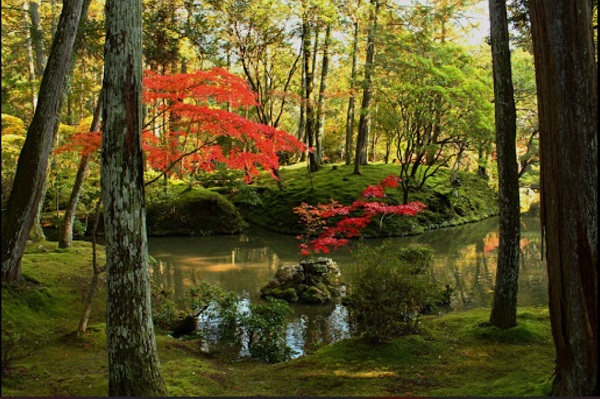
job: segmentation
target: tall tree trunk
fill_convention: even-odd
[[[361,0],[358,0],[357,12],[355,17],[353,42],[352,59],[352,65],[350,87],[350,96],[348,104],[346,123],[345,157],[345,161],[346,165],[350,165],[352,162],[352,151],[355,111],[355,104],[356,92],[355,94],[358,65],[358,53],[359,31],[360,23],[358,13],[358,8],[360,8]]]
[[[318,162],[317,154],[315,152],[315,126],[316,128],[314,104],[312,100],[314,84],[314,63],[312,53],[314,50],[312,46],[311,36],[312,30],[310,27],[311,23],[307,14],[303,23],[303,57],[305,86],[304,99],[306,106],[306,117],[305,128],[307,139],[307,146],[309,147],[308,160],[308,167],[310,171],[314,171],[318,170],[320,166]]]
[[[499,243],[495,289],[490,321],[495,326],[504,330],[516,326],[518,280],[520,247],[520,213],[518,175],[518,166],[516,152],[516,112],[513,91],[506,6],[505,0],[489,0],[493,71],[494,81],[497,160],[498,167],[500,224],[499,229]]]
[[[42,79],[47,60],[47,55],[44,43],[43,31],[41,25],[41,20],[39,12],[39,3],[35,1],[28,1],[27,16],[30,21],[30,35],[32,47],[32,52],[34,63],[34,77]],[[41,223],[41,215],[43,211],[45,198],[47,190],[47,182],[45,182],[42,189],[41,200],[39,204],[29,236],[35,243],[46,239]],[[61,107],[59,104],[59,114]],[[38,101],[35,99],[34,104]]]
[[[25,29],[28,33],[26,40],[27,57],[28,65],[28,78],[30,85],[31,98],[32,102],[32,108],[34,112],[37,104],[36,81],[35,66],[34,61],[32,44],[31,27],[28,16],[28,10],[27,1],[23,5],[23,18],[25,26]]]
[[[63,248],[67,248],[72,245],[73,235],[73,225],[76,214],[79,198],[83,185],[89,162],[92,156],[92,153],[87,153],[82,155],[80,161],[73,186],[65,212],[62,224],[61,223],[59,234],[59,247]],[[92,132],[97,131],[100,127],[100,116],[102,100],[102,93],[101,91],[95,110],[90,128]]]
[[[106,247],[107,309],[107,340],[109,375],[109,396],[165,396],[166,389],[161,375],[152,319],[146,229],[142,150],[141,146],[142,116],[141,90],[142,80],[142,0],[107,0],[105,9],[106,23],[105,58],[102,109],[103,128],[101,177]]]
[[[360,166],[367,164],[368,139],[370,122],[370,105],[372,97],[372,80],[374,72],[375,42],[377,27],[377,21],[380,5],[379,0],[371,0],[372,9],[370,15],[370,23],[367,40],[365,68],[365,79],[363,89],[363,94],[356,146],[354,169],[354,174],[360,174]]]
[[[45,66],[47,61],[47,57],[44,42],[43,31],[41,27],[41,20],[39,12],[39,4],[35,1],[30,1],[28,11],[31,21],[31,35],[35,58],[35,66],[36,74],[39,78],[43,75]]]
[[[530,4],[532,34],[536,74],[540,131],[541,209],[542,231],[545,235],[546,259],[548,271],[550,316],[556,353],[556,366],[552,395],[566,397],[599,396],[598,376],[598,173],[597,66],[592,24],[592,6],[589,0],[562,1],[554,0],[531,0]]]
[[[324,153],[323,144],[325,117],[325,104],[327,82],[329,67],[329,48],[331,36],[331,26],[329,23],[326,28],[325,37],[323,45],[323,51],[322,68],[317,113],[317,124],[316,128],[317,138],[316,145],[317,143],[317,155],[320,163],[322,162]]]
[[[76,51],[81,45],[84,28],[84,24],[87,18],[87,14],[91,0],[84,0],[83,2],[80,20],[74,45],[73,56],[71,57],[69,69],[65,78],[64,89],[59,104],[59,117],[57,118],[53,134],[52,147],[56,145],[58,139],[58,132],[60,121],[60,113],[63,107],[64,100],[68,98],[71,88],[73,72],[75,65],[76,57],[75,55]],[[29,237],[33,242],[38,242],[46,239],[46,237],[41,224],[41,216],[43,212],[47,189],[47,179],[45,179],[42,190],[41,199],[36,214],[33,225],[30,232]],[[47,174],[53,169],[53,162],[50,158]],[[58,201],[57,203],[57,214],[58,212]],[[68,122],[72,124],[73,120]]]
[[[10,283],[17,283],[21,277],[20,265],[25,245],[41,199],[54,132],[60,109],[60,101],[63,91],[82,9],[83,0],[64,0],[63,7],[56,34],[41,84],[38,99],[38,106],[28,130],[27,136],[19,158],[13,188],[2,219],[2,279]]]

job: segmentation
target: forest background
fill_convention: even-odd
[[[494,138],[493,97],[490,48],[478,24],[487,20],[485,3],[472,1],[419,3],[388,2],[375,12],[369,2],[305,2],[301,4],[282,1],[211,2],[148,1],[144,3],[144,34],[144,68],[160,74],[182,74],[222,67],[247,81],[250,89],[256,94],[257,106],[234,110],[250,120],[288,132],[307,144],[311,151],[279,162],[294,162],[308,157],[313,171],[325,162],[356,163],[357,136],[364,130],[362,146],[371,162],[419,163],[480,172],[496,185]],[[4,205],[9,193],[20,148],[35,107],[36,96],[61,7],[58,2],[7,2],[3,5],[2,144],[2,200]],[[79,135],[88,133],[101,90],[104,31],[103,3],[92,0],[76,50],[73,74],[65,97],[62,117],[53,148],[60,149],[52,158],[47,181],[46,210],[65,208],[80,159],[78,151],[60,151]],[[512,59],[518,114],[518,147],[523,185],[537,187],[537,123],[533,58],[526,31],[515,29]],[[182,154],[193,148],[164,106],[165,98],[146,107],[147,128],[159,139],[158,151]],[[78,213],[91,213],[94,199],[99,197],[98,158],[94,155],[79,205]],[[193,180],[205,171],[184,162],[169,172],[178,177]],[[375,56],[368,62],[369,31],[376,24]],[[168,164],[147,171],[147,180],[167,168]],[[208,106],[231,110],[231,105],[213,103]],[[180,142],[167,144],[177,130]],[[372,93],[372,100],[365,104],[365,91]],[[464,40],[473,33],[481,42]],[[407,168],[405,179],[414,172]],[[522,18],[516,8],[515,20]]]
[[[161,176],[195,179],[205,171],[214,169],[214,160],[224,161],[222,147],[230,155],[239,155],[246,182],[252,180],[257,163],[277,174],[277,164],[306,159],[310,173],[317,171],[323,163],[337,161],[353,162],[355,175],[368,162],[381,161],[399,163],[405,204],[411,191],[420,189],[429,171],[434,172],[443,166],[451,168],[453,183],[460,168],[475,170],[482,178],[494,180],[493,160],[495,156],[492,117],[493,94],[489,79],[489,62],[485,62],[484,53],[454,43],[454,21],[459,22],[466,2],[450,3],[441,0],[432,5],[371,2],[354,7],[347,4],[304,1],[297,8],[292,4],[268,2],[215,2],[197,9],[196,3],[172,4],[164,2],[146,5],[144,23],[154,29],[145,32],[145,66],[178,82],[190,68],[212,71],[215,86],[226,84],[217,79],[221,69],[208,69],[214,66],[223,66],[244,77],[257,97],[255,102],[235,111],[270,129],[258,128],[270,139],[283,130],[295,132],[298,139],[306,143],[307,150],[289,158],[282,153],[277,154],[279,159],[250,159],[252,144],[243,139],[249,132],[212,143],[188,139],[191,133],[208,138],[220,125],[207,125],[204,130],[180,129],[182,122],[174,107],[189,108],[181,96],[146,104],[147,130],[156,140],[157,148],[168,159],[180,160],[182,154],[195,155],[208,148],[212,158],[191,158],[193,162],[168,162],[152,166],[148,178],[154,180]],[[36,105],[36,79],[43,70],[47,47],[39,5],[29,2],[23,7],[8,5],[5,10],[20,11],[23,18],[11,20],[24,25],[25,36],[13,35],[17,44],[7,42],[7,48],[21,48],[21,59],[13,57],[13,81],[3,82],[3,144],[18,153],[20,124],[25,126]],[[64,121],[74,127],[97,109],[99,95],[89,95],[100,78],[92,63],[82,62],[85,56],[94,58],[93,48],[101,49],[102,21],[90,24],[85,6],[86,24],[76,46],[77,62],[73,63],[73,76],[67,84]],[[523,177],[536,162],[537,133],[533,93],[524,99],[519,96],[525,92],[515,77],[519,139],[519,176]],[[526,59],[531,50],[527,38],[527,15],[514,3],[513,21],[517,32],[513,53],[520,50]],[[232,90],[224,101],[213,95],[202,98],[206,113],[239,119],[232,106]],[[94,128],[68,132],[57,127],[54,148],[61,148],[61,137],[68,144]],[[50,169],[57,171],[54,181],[57,187],[65,170],[75,171],[53,159]],[[354,29],[350,40],[335,29],[345,23]],[[58,210],[60,202],[59,189],[53,194],[46,185],[43,197],[55,199]],[[87,86],[77,79],[76,68],[82,65],[88,65],[80,71],[82,78],[92,70]],[[568,221],[559,224],[542,218],[545,227],[565,226]],[[3,187],[10,187],[10,169],[3,177]],[[52,37],[56,19],[51,16],[48,20]],[[537,74],[551,73],[542,62]],[[17,158],[7,151],[6,166]],[[331,80],[331,76],[346,77],[344,85],[337,86],[343,79]],[[352,50],[335,52],[336,45]],[[514,76],[518,76],[517,63],[513,61]],[[501,102],[496,91],[496,113]],[[72,96],[77,85],[81,87],[77,97]],[[256,148],[269,141],[256,140]],[[594,51],[586,53],[593,63]],[[539,88],[538,94],[548,90],[548,86]],[[543,30],[537,40],[544,42]],[[195,148],[185,148],[192,140]],[[585,264],[597,269],[588,259]],[[549,118],[552,112],[539,115]],[[347,113],[342,112],[347,100]]]

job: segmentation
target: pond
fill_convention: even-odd
[[[297,264],[301,258],[298,249],[299,241],[292,236],[278,234],[256,227],[251,227],[244,234],[228,236],[190,237],[149,237],[149,253],[158,260],[158,265],[151,270],[152,280],[159,286],[173,292],[176,298],[183,297],[185,290],[206,280],[228,290],[236,292],[248,302],[261,300],[259,291],[274,274],[280,264]],[[427,232],[422,235],[390,239],[399,246],[415,243],[426,244],[433,248],[435,259],[434,274],[439,281],[454,288],[451,300],[451,309],[466,309],[476,307],[491,307],[495,277],[498,240],[498,218],[494,217],[475,223]],[[347,310],[341,305],[313,306],[293,304],[293,313],[288,320],[287,342],[300,355],[322,345],[334,342],[350,335],[346,319]],[[523,217],[521,223],[521,263],[519,281],[518,306],[547,306],[547,275],[545,261],[541,260],[541,239],[538,218]],[[352,266],[352,256],[348,250],[340,250],[330,255],[340,267],[342,275]],[[365,242],[375,245],[381,243],[381,239],[370,239]]]

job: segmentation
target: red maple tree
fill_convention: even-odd
[[[169,126],[165,135],[157,135],[153,130],[145,130],[144,135],[148,163],[152,168],[165,172],[182,159],[186,158],[185,163],[180,164],[181,168],[189,172],[199,169],[211,171],[219,164],[223,164],[228,168],[244,170],[248,181],[259,173],[259,167],[270,172],[274,179],[278,164],[277,153],[303,151],[305,146],[293,136],[279,129],[252,121],[233,111],[246,111],[251,107],[257,105],[256,98],[245,80],[228,72],[221,68],[214,68],[208,71],[200,71],[186,74],[160,75],[150,71],[145,73],[143,101],[149,108],[149,113],[156,115],[153,120],[160,117]]]
[[[350,205],[343,205],[334,200],[327,204],[319,204],[315,206],[304,203],[294,209],[295,214],[299,215],[301,223],[305,225],[305,234],[296,237],[303,242],[299,245],[302,256],[307,256],[313,253],[329,253],[331,249],[337,249],[347,244],[350,238],[358,237],[364,228],[377,218],[380,228],[386,217],[397,215],[404,215],[413,216],[424,209],[426,205],[420,202],[411,202],[407,204],[395,205],[386,203],[382,201],[366,201],[370,198],[386,198],[385,189],[390,188],[397,188],[400,178],[393,175],[385,177],[378,185],[370,185],[364,190],[359,198]],[[329,220],[336,220],[332,226],[328,224]]]
[[[278,153],[304,151],[304,144],[285,131],[252,121],[238,114],[256,105],[256,97],[245,80],[220,68],[183,74],[160,75],[151,71],[145,71],[143,101],[147,108],[149,120],[142,135],[147,164],[151,168],[163,173],[147,184],[168,173],[177,165],[181,172],[193,172],[200,169],[210,172],[220,164],[233,169],[244,170],[247,182],[259,173],[259,168],[266,170],[276,179],[275,172],[279,166]],[[101,136],[96,132],[74,134],[69,142],[56,149],[57,153],[77,150],[83,154],[95,151],[101,146]]]

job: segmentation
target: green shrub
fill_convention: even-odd
[[[248,347],[251,357],[262,359],[270,363],[274,363],[284,361],[289,359],[293,353],[286,343],[286,315],[291,311],[288,303],[282,300],[272,298],[268,298],[266,304],[257,303],[250,305],[250,313],[245,314],[242,320],[242,325],[246,332],[248,343]]]
[[[178,322],[186,316],[185,311],[179,309],[175,302],[170,299],[170,292],[161,289],[151,282],[152,314],[154,325],[158,328],[165,331],[169,331],[174,329]]]
[[[355,332],[372,342],[385,342],[393,337],[417,332],[418,320],[421,311],[429,305],[436,303],[442,291],[434,279],[432,274],[433,252],[429,247],[416,245],[403,248],[396,247],[391,241],[386,241],[380,246],[371,246],[361,245],[355,253],[355,259],[350,278],[350,296],[347,301],[350,312],[350,323]]]

